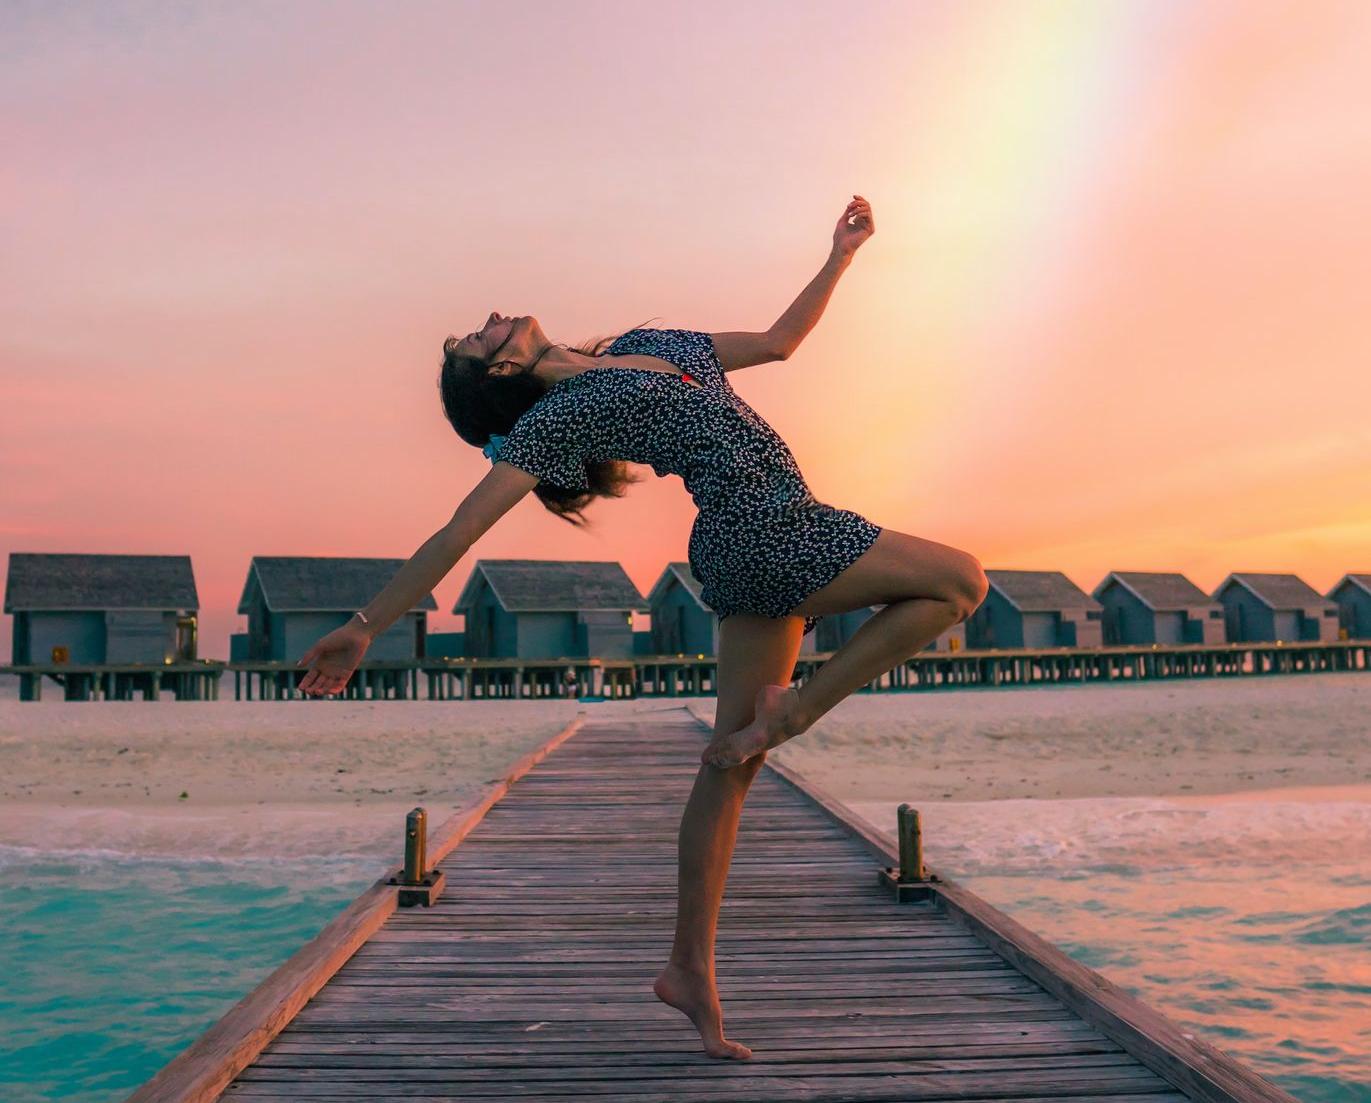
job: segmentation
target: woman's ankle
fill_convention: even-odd
[[[785,741],[807,731],[812,725],[813,719],[808,715],[803,697],[799,689],[791,686],[792,699],[790,708],[786,716],[781,738],[777,743]]]
[[[668,959],[667,967],[671,968],[690,974],[707,978],[714,976],[714,964],[712,960],[689,955],[679,955],[673,952]]]

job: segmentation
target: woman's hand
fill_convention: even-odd
[[[297,665],[313,664],[298,686],[301,691],[316,696],[337,693],[343,689],[369,647],[370,637],[361,627],[351,622],[325,635],[304,653]]]
[[[843,256],[850,257],[862,243],[874,233],[874,222],[869,204],[862,196],[854,195],[853,199],[847,206],[834,231],[834,252]]]

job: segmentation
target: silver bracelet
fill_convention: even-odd
[[[361,611],[357,611],[354,615],[358,617],[364,625],[368,625],[370,623],[366,617]]]

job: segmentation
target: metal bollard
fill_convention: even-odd
[[[419,806],[406,815],[404,863],[401,869],[387,880],[388,884],[398,886],[397,903],[401,908],[419,904],[430,906],[437,899],[445,883],[445,874],[440,870],[428,870],[426,849],[427,821],[426,810]]]
[[[417,807],[407,815],[403,876],[404,883],[413,885],[421,882],[426,869],[426,840],[427,826],[426,809]]]

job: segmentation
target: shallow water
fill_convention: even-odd
[[[1348,1103],[1371,1099],[1371,787],[1351,786],[1181,798],[1109,798],[932,803],[920,808],[927,865],[985,898],[1077,959],[1308,1103]],[[895,805],[853,802],[853,808],[881,829],[893,825]]]
[[[96,854],[53,861],[31,853],[0,849],[0,962],[4,962],[4,982],[0,987],[0,1097],[8,1103],[58,1099],[91,1103],[119,1100],[157,1071],[314,934],[379,875],[376,858],[291,865],[265,861],[170,863]]]
[[[1371,786],[1201,797],[943,802],[922,807],[927,863],[988,899],[1078,959],[1258,1070],[1307,1103],[1371,1102]],[[90,1103],[118,1100],[157,1071],[373,881],[384,862],[373,855],[290,863],[262,860],[175,863],[98,853],[55,859],[0,847],[0,1097],[8,1103],[61,1099]],[[894,805],[854,803],[853,807],[881,828],[894,822]]]

